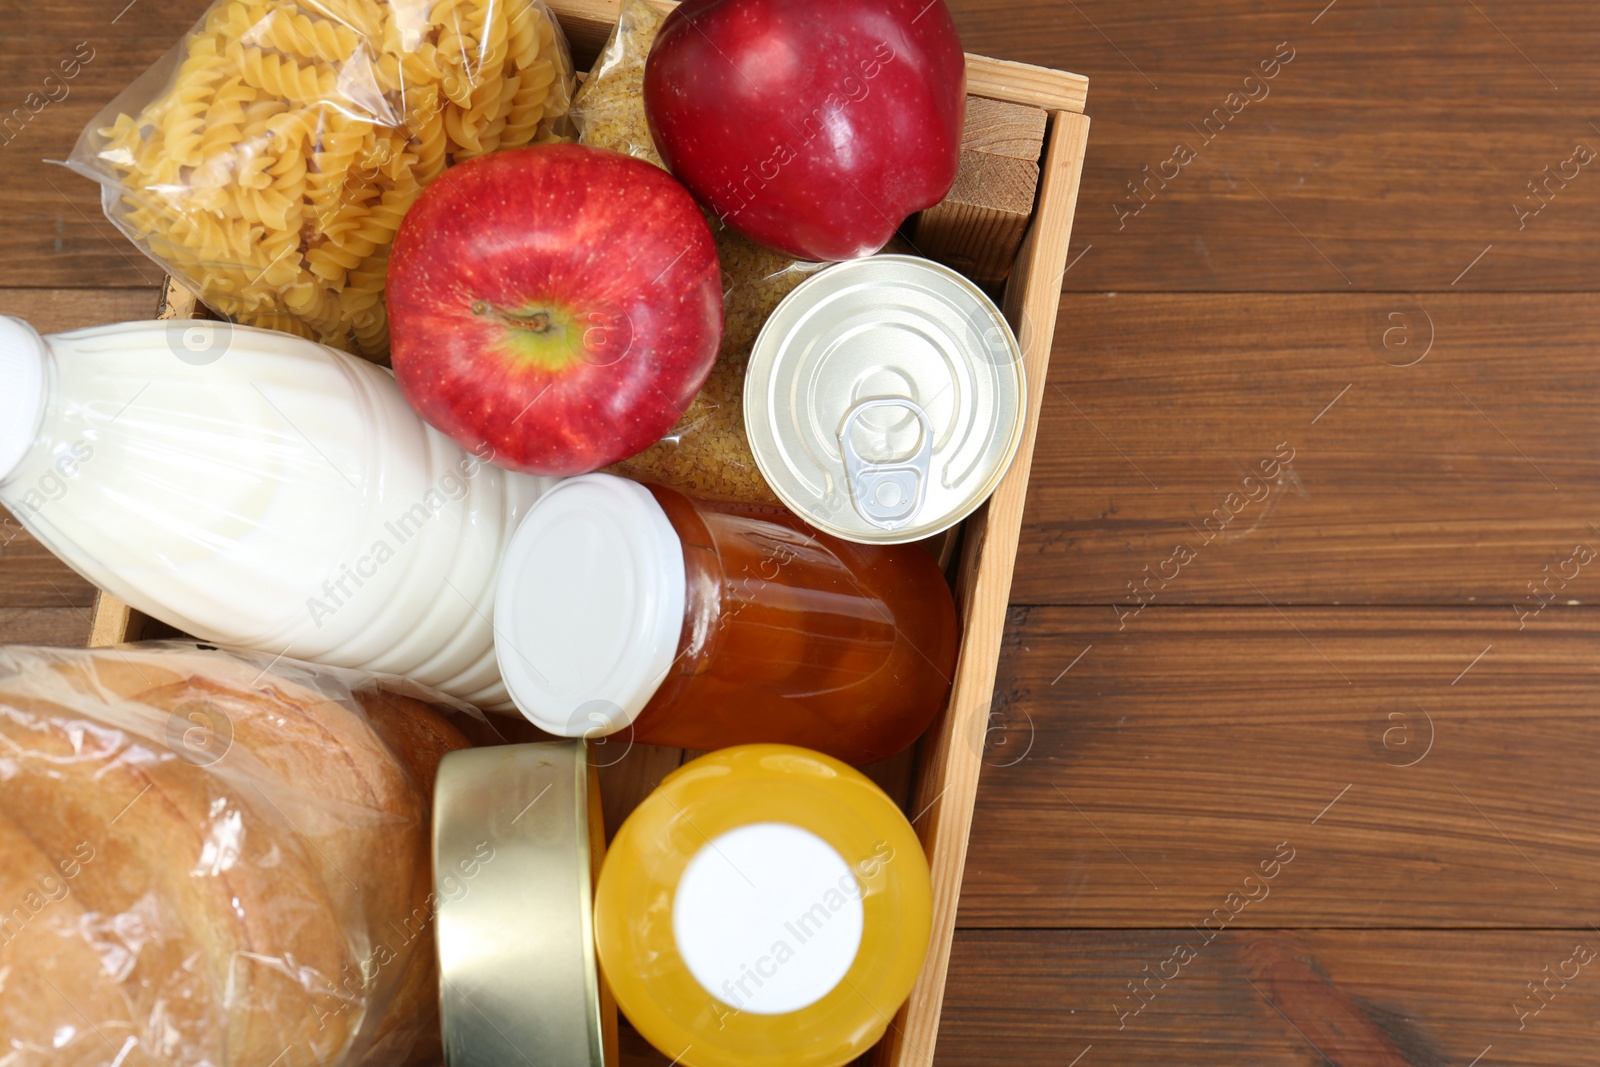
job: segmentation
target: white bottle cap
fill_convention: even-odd
[[[828,995],[848,973],[858,954],[864,931],[862,889],[846,861],[828,842],[809,830],[788,823],[769,822],[746,825],[722,834],[702,847],[686,866],[674,892],[672,909],[675,945],[688,970],[707,993],[738,1010],[765,1015],[783,1014],[803,1009]]]
[[[0,315],[0,484],[6,480],[36,440],[44,413],[45,395],[44,381],[47,346],[38,333],[25,321]]]
[[[526,718],[547,732],[564,737],[603,736],[626,728],[645,706],[668,673],[676,655],[684,618],[686,578],[681,541],[660,505],[644,486],[612,475],[596,473],[563,480],[532,507],[511,540],[498,574],[494,615],[496,657],[511,699]]]

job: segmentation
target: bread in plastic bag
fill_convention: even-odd
[[[762,503],[779,502],[756,466],[744,428],[743,401],[745,370],[760,328],[783,297],[826,264],[798,261],[753,242],[708,215],[715,237],[724,280],[724,334],[718,359],[701,391],[669,435],[649,448],[609,469],[617,473],[678,488],[703,497]],[[573,101],[571,116],[582,143],[622,152],[666,168],[651,139],[643,101],[644,70],[649,51],[665,17],[642,0],[624,0],[618,25]]]
[[[218,0],[180,43],[99,114],[82,133],[68,165],[101,183],[104,212],[119,229],[216,312],[240,323],[284,330],[381,360],[389,350],[383,290],[389,246],[403,216],[422,189],[449,166],[490,152],[553,138],[563,129],[573,82],[571,62],[563,32],[541,0]]]
[[[439,1053],[430,835],[431,783],[440,757],[468,742],[429,702],[447,701],[415,686],[381,690],[372,675],[175,641],[86,650],[0,646],[0,1061],[10,1066],[205,1064],[215,1067],[294,1067],[437,1062]]]

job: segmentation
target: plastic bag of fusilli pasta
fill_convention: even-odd
[[[570,55],[561,29],[542,0],[218,0],[180,43],[101,112],[81,134],[68,165],[102,184],[104,210],[114,224],[214,311],[239,323],[284,330],[383,361],[389,351],[383,289],[390,243],[401,218],[423,188],[451,165],[489,152],[562,137],[574,85]]]

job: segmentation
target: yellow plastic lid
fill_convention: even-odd
[[[626,1017],[657,1049],[687,1067],[834,1067],[851,1061],[879,1040],[910,991],[926,957],[931,925],[931,887],[926,859],[909,822],[888,796],[860,772],[821,753],[784,745],[749,745],[720,750],[695,760],[668,776],[623,824],[608,850],[595,897],[595,931],[601,970]]]

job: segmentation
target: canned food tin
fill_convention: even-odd
[[[1017,451],[1024,425],[1026,386],[1021,351],[1001,312],[977,286],[953,270],[916,256],[882,255],[836,264],[801,284],[777,306],[760,333],[748,364],[744,396],[746,429],[756,461],[772,489],[789,508],[818,529],[859,543],[898,543],[930,537],[965,518],[994,491]]]
[[[595,1067],[617,1063],[615,1010],[598,976],[593,937],[593,884],[605,846],[598,794],[584,741],[464,749],[449,754],[441,761],[435,787],[434,830],[435,896],[442,1033],[447,1067],[507,1067],[529,1063]]]

